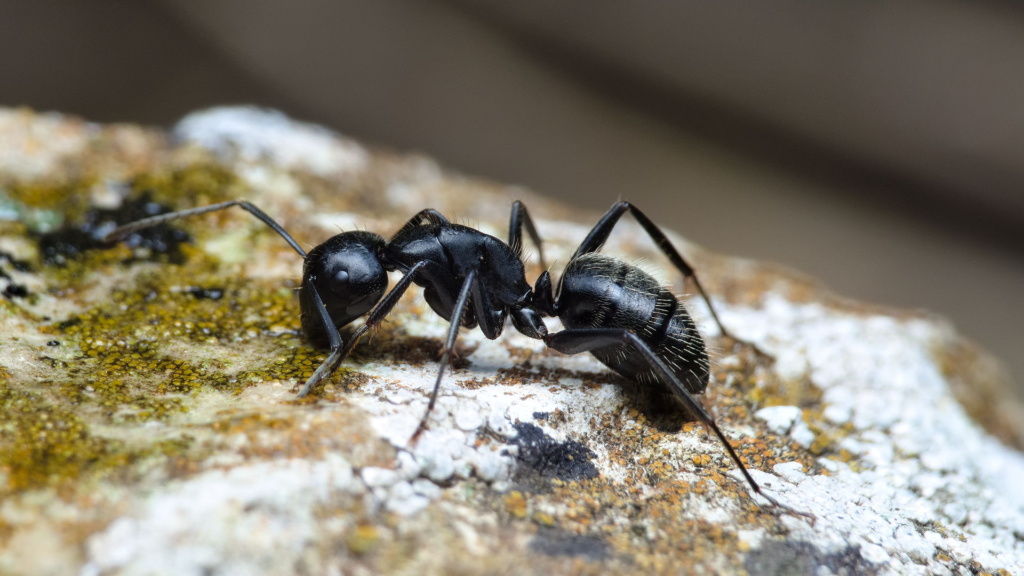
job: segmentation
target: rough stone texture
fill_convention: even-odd
[[[427,159],[376,151],[323,129],[254,109],[220,109],[191,114],[168,135],[134,126],[105,126],[24,110],[0,110],[0,567],[0,573],[78,574],[693,573],[812,574],[1024,572],[1024,460],[1019,452],[1022,412],[1004,396],[1000,367],[935,316],[876,308],[833,296],[806,279],[772,266],[711,255],[673,235],[674,240],[700,272],[727,327],[772,356],[716,336],[712,322],[700,322],[714,352],[714,380],[703,398],[763,486],[781,501],[818,518],[814,524],[753,500],[721,446],[678,415],[658,413],[589,355],[565,357],[510,329],[497,342],[463,329],[455,368],[448,375],[429,429],[415,446],[408,441],[425,406],[446,326],[413,289],[390,319],[316,395],[300,401],[293,392],[325,356],[302,341],[294,295],[301,262],[280,238],[242,210],[205,215],[110,248],[95,241],[114,219],[147,212],[153,202],[177,209],[241,196],[255,202],[309,247],[342,228],[390,233],[425,206],[504,238],[512,199],[527,201],[557,272],[594,221],[522,190],[458,176]],[[606,249],[675,279],[638,226],[622,223]],[[689,307],[697,318],[710,318],[705,306],[693,299]],[[531,258],[528,278],[540,272]]]

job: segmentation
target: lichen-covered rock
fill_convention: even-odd
[[[235,198],[252,200],[309,248],[341,229],[368,229],[387,235],[425,206],[504,238],[512,199],[528,203],[557,272],[594,222],[526,191],[470,179],[443,170],[430,160],[373,150],[321,128],[257,109],[219,109],[191,114],[168,135],[132,126],[105,126],[23,110],[0,110],[0,459],[0,573],[51,574],[537,573],[697,573],[806,574],[1024,572],[1024,459],[1019,452],[1021,411],[1002,394],[1000,368],[939,319],[845,302],[791,273],[756,263],[714,256],[673,236],[700,273],[727,328],[769,354],[717,336],[712,322],[700,323],[713,349],[713,380],[703,399],[767,493],[816,520],[781,513],[750,492],[720,444],[677,415],[657,413],[590,355],[563,356],[510,329],[496,342],[465,329],[428,429],[416,444],[408,442],[426,405],[447,326],[412,289],[386,323],[312,397],[299,400],[294,391],[325,357],[301,338],[296,298],[301,262],[281,238],[242,210],[213,213],[145,231],[113,247],[97,240],[118,221]],[[664,261],[638,226],[624,221],[606,251],[655,264]],[[691,301],[695,317],[710,318],[705,305]],[[528,277],[541,272],[530,258]]]

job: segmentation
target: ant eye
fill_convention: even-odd
[[[353,251],[341,253],[332,258],[326,259],[324,264],[327,280],[327,287],[332,293],[349,299],[353,301],[360,301],[369,294],[379,292],[386,284],[386,274],[377,260],[367,257],[366,253]],[[374,300],[379,299],[379,293]]]

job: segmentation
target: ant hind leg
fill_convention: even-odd
[[[772,496],[764,492],[755,480],[713,418],[689,392],[684,384],[658,355],[640,338],[628,330],[621,328],[579,328],[566,330],[546,336],[544,340],[549,347],[565,354],[576,354],[590,351],[608,346],[629,344],[645,359],[650,367],[661,377],[662,381],[697,419],[718,438],[747,483],[753,491],[767,500],[777,509],[790,514],[806,518],[813,523],[817,519],[813,514],[802,512],[781,503]]]
[[[647,215],[634,205],[624,200],[615,204],[597,223],[574,253],[573,258],[588,253],[599,251],[606,241],[614,227],[624,213],[630,211],[658,248],[671,262],[676,269],[687,279],[692,279],[700,295],[705,302],[715,322],[723,336],[751,346],[760,354],[764,354],[754,344],[735,337],[725,328],[693,268],[681,255],[658,225],[653,222]]]

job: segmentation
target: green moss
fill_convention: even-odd
[[[233,280],[226,282],[221,300],[199,299],[187,292],[171,290],[168,279],[188,280],[189,276],[171,265],[142,283],[138,290],[120,291],[81,314],[48,328],[66,351],[78,349],[78,358],[60,360],[47,357],[53,376],[31,391],[10,386],[6,377],[0,385],[0,438],[0,464],[7,472],[9,489],[20,490],[56,484],[88,474],[127,468],[143,457],[178,452],[182,446],[155,442],[139,448],[93,434],[90,422],[119,425],[166,419],[188,410],[190,396],[203,389],[235,393],[268,380],[300,381],[309,376],[322,359],[322,353],[301,344],[298,335],[297,303],[288,289]],[[236,352],[257,362],[244,361],[245,369],[238,370],[231,359]],[[251,346],[266,350],[270,344],[273,354],[245,354]],[[210,359],[192,354],[196,349],[212,350]],[[182,352],[178,358],[167,349],[176,347]],[[149,283],[161,283],[159,291]]]
[[[43,394],[16,389],[11,386],[9,374],[0,368],[0,411],[3,415],[3,423],[0,427],[0,467],[6,472],[8,489],[14,491],[60,485],[66,481],[79,480],[87,473],[97,474],[123,470],[129,465],[145,457],[161,454],[168,455],[187,449],[188,441],[169,441],[157,442],[144,447],[129,447],[122,442],[94,435],[85,421],[70,409],[59,406],[47,400]]]
[[[135,177],[131,183],[132,190],[139,194],[146,192],[151,193],[155,201],[165,204],[182,207],[182,200],[187,199],[188,205],[193,206],[209,204],[236,198],[240,195],[241,182],[233,172],[220,164],[210,162],[190,165],[173,169],[143,173]]]
[[[38,233],[49,232],[59,227],[66,221],[81,218],[88,207],[88,197],[87,192],[93,182],[79,181],[72,183],[46,183],[34,182],[19,184],[12,184],[0,190],[0,209],[6,212],[12,212],[17,215],[17,219],[31,230]]]
[[[61,346],[42,349],[38,360],[49,367],[43,382],[15,382],[0,366],[0,475],[12,491],[59,485],[117,471],[128,475],[141,458],[182,454],[188,447],[188,441],[158,439],[140,440],[140,447],[109,436],[139,437],[132,433],[136,424],[157,420],[167,421],[189,410],[194,396],[202,390],[233,394],[270,379],[299,382],[308,377],[323,359],[323,353],[304,345],[299,335],[299,310],[293,287],[276,281],[243,279],[238,268],[187,244],[173,263],[167,255],[155,254],[140,263],[138,254],[123,245],[86,250],[60,266],[37,266],[36,272],[43,275],[50,295],[69,302],[91,301],[83,311],[40,328]],[[133,195],[150,194],[153,200],[176,208],[206,204],[240,196],[239,180],[226,168],[210,163],[138,175],[129,183]],[[80,221],[88,210],[92,182],[84,180],[64,185],[34,185],[11,189],[6,200],[26,211],[59,208],[66,222]],[[5,307],[23,316],[32,314],[4,299]],[[115,282],[119,289],[106,293],[104,283]],[[271,233],[253,228],[253,234]],[[104,293],[98,300],[88,294]]]
[[[0,210],[12,212],[32,231],[38,233],[50,232],[69,222],[80,222],[91,207],[91,192],[98,186],[106,185],[98,177],[85,177],[77,180],[60,182],[32,181],[21,183],[12,183],[0,190]],[[128,197],[137,197],[148,192],[156,202],[179,207],[207,204],[239,197],[243,185],[234,173],[222,165],[212,162],[205,162],[138,174],[126,183],[130,190]]]
[[[65,396],[78,402],[93,398],[109,416],[128,407],[131,418],[165,418],[168,413],[184,409],[179,399],[160,397],[193,393],[204,388],[237,393],[247,387],[272,379],[297,381],[306,378],[317,366],[322,353],[302,345],[299,336],[298,307],[291,288],[272,282],[245,280],[222,270],[207,258],[195,253],[184,265],[163,264],[141,275],[133,289],[115,291],[110,297],[84,312],[49,328],[58,339],[78,346],[82,358],[76,363],[85,377],[68,379],[61,387]],[[271,356],[253,354],[249,349],[258,345],[263,353],[268,344],[280,349]],[[234,358],[258,357],[256,368],[246,359],[246,370],[238,370]],[[215,299],[203,296],[211,293],[220,296]]]
[[[292,288],[276,282],[245,280],[214,257],[186,246],[181,264],[172,264],[165,258],[156,257],[156,264],[137,274],[127,289],[117,290],[85,311],[46,328],[57,339],[77,348],[81,355],[57,386],[64,397],[74,402],[95,402],[109,418],[117,413],[119,419],[162,419],[185,408],[180,398],[166,396],[193,393],[204,387],[235,392],[268,379],[301,379],[314,369],[317,352],[298,345],[298,311]],[[88,288],[105,276],[122,275],[124,268],[138,268],[127,248],[90,252],[60,268],[49,269],[61,291],[72,293]],[[273,334],[282,334],[287,349],[263,369],[239,371],[223,358],[234,356],[249,344],[274,342]],[[169,177],[172,180],[221,182],[223,178],[191,172],[191,176]],[[194,350],[207,350],[210,357],[204,358]]]

